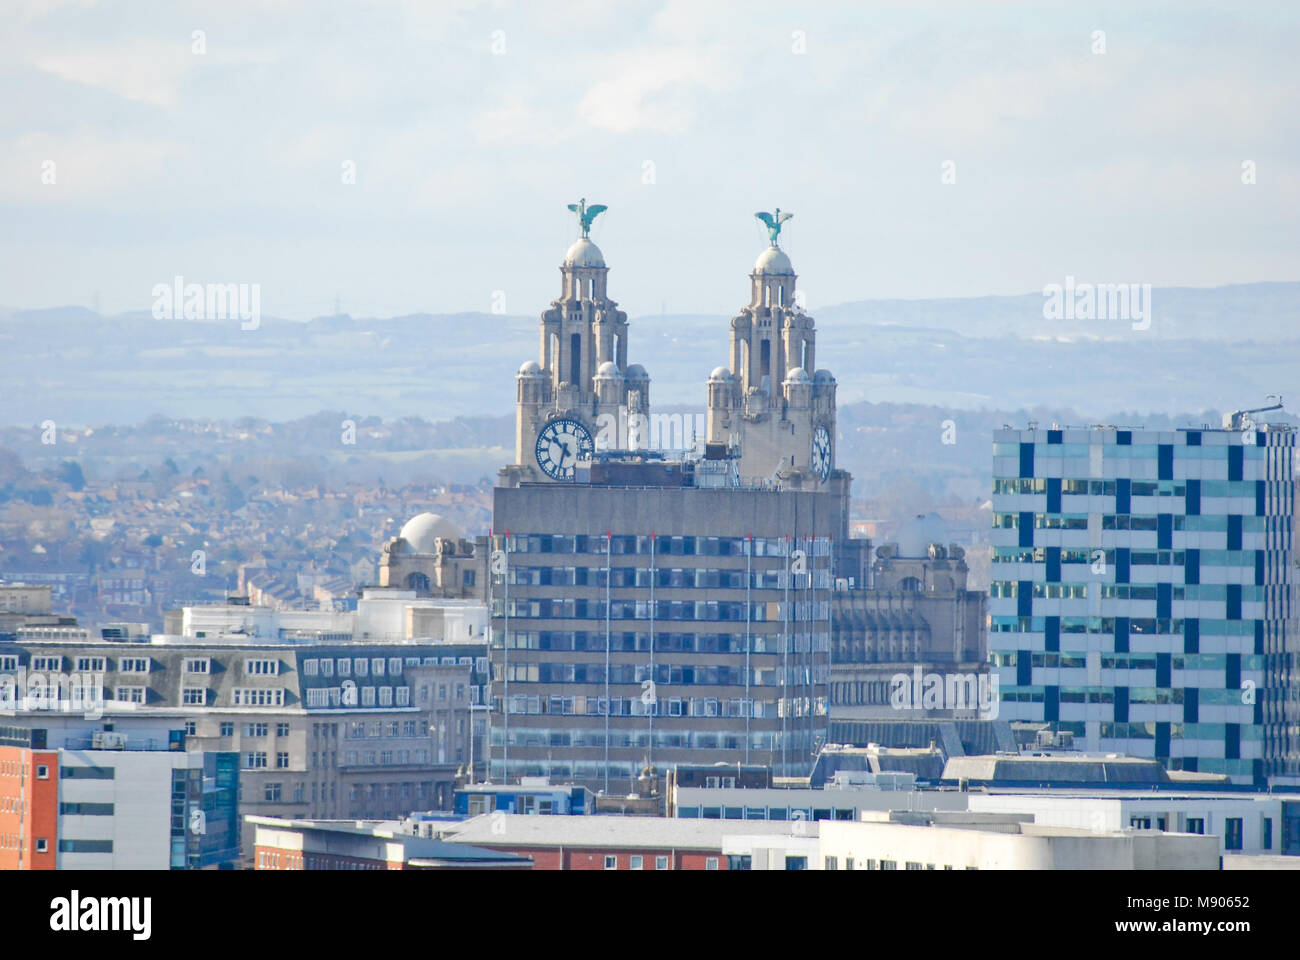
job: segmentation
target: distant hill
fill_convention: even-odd
[[[513,404],[515,372],[537,352],[536,316],[420,314],[387,318],[321,317],[305,323],[264,317],[258,330],[242,331],[238,322],[156,320],[145,311],[106,317],[74,306],[0,313],[0,425],[139,423],[155,413],[170,418],[229,419],[247,416],[283,422],[328,409],[346,409],[391,419],[414,415],[433,420],[508,412]],[[813,310],[818,326],[817,362],[838,377],[840,402],[915,403],[956,410],[1070,407],[1091,418],[1119,408],[1159,413],[1256,405],[1267,393],[1291,394],[1300,368],[1300,282],[1153,290],[1151,328],[1140,332],[1124,321],[1044,320],[1042,295],[911,301],[860,301]],[[707,374],[728,357],[727,316],[646,315],[633,317],[629,356],[650,371],[653,404],[683,404],[702,411]]]

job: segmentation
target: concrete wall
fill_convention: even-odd
[[[854,857],[857,869],[865,869],[865,860],[892,861],[900,871],[910,862],[920,864],[922,869],[1206,869],[1218,869],[1218,850],[1213,838],[1182,834],[1109,834],[1069,833],[1024,825],[1020,834],[948,827],[876,823],[827,822],[820,825],[821,857],[835,856],[842,865],[847,857]]]

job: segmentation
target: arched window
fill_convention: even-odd
[[[430,579],[426,574],[418,572],[408,574],[407,581],[407,588],[414,591],[418,594],[428,595],[431,590]]]
[[[906,577],[900,583],[900,590],[906,592],[918,592],[922,591],[923,587],[922,581],[915,577]]]

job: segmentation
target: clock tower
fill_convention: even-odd
[[[730,365],[715,368],[708,381],[708,440],[714,444],[722,443],[739,455],[738,470],[743,478],[781,480],[784,484],[819,490],[839,485],[847,475],[835,468],[836,440],[836,381],[829,371],[815,369],[815,331],[813,318],[805,312],[796,295],[796,276],[789,258],[777,243],[782,225],[794,215],[778,210],[755,215],[768,229],[771,244],[758,258],[751,275],[751,300],[730,323]]]
[[[514,464],[503,469],[503,480],[510,485],[528,481],[572,482],[577,462],[590,458],[596,448],[618,449],[626,436],[629,417],[649,414],[649,379],[642,365],[627,363],[627,316],[607,294],[608,269],[600,250],[588,235],[593,220],[607,209],[604,205],[587,205],[585,199],[568,206],[577,216],[581,234],[567,250],[561,268],[561,294],[541,316],[539,359],[524,362],[517,375],[516,454]]]

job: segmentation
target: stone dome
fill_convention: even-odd
[[[803,367],[793,367],[788,372],[785,379],[786,382],[803,383],[810,383],[811,379]]]
[[[565,255],[564,267],[595,268],[604,268],[605,264],[602,253],[596,245],[588,238],[580,238],[571,245]]]
[[[759,256],[754,267],[754,273],[766,275],[793,275],[794,273],[791,262],[786,254],[779,247],[772,245]]]
[[[947,524],[939,514],[933,512],[926,515],[920,515],[905,523],[900,529],[895,539],[898,547],[898,556],[905,558],[925,558],[929,556],[928,548],[931,543],[947,544],[949,540]]]
[[[816,384],[835,384],[836,380],[828,369],[820,369],[815,372],[813,379]]]
[[[541,375],[542,371],[538,362],[534,360],[528,360],[522,364],[518,371],[518,375],[523,376],[532,376]]]
[[[461,539],[461,533],[450,521],[440,515],[429,512],[423,512],[408,520],[401,529],[399,537],[407,541],[413,553],[426,555],[435,553],[436,540],[440,538],[455,540]]]
[[[719,366],[711,372],[708,380],[712,382],[721,381],[725,381],[731,379],[731,374],[728,368],[724,366]]]
[[[595,375],[597,379],[623,379],[623,375],[616,365],[613,361],[605,361],[599,366]]]
[[[645,381],[649,379],[648,374],[642,365],[635,363],[628,366],[626,372],[626,379],[633,380]]]

